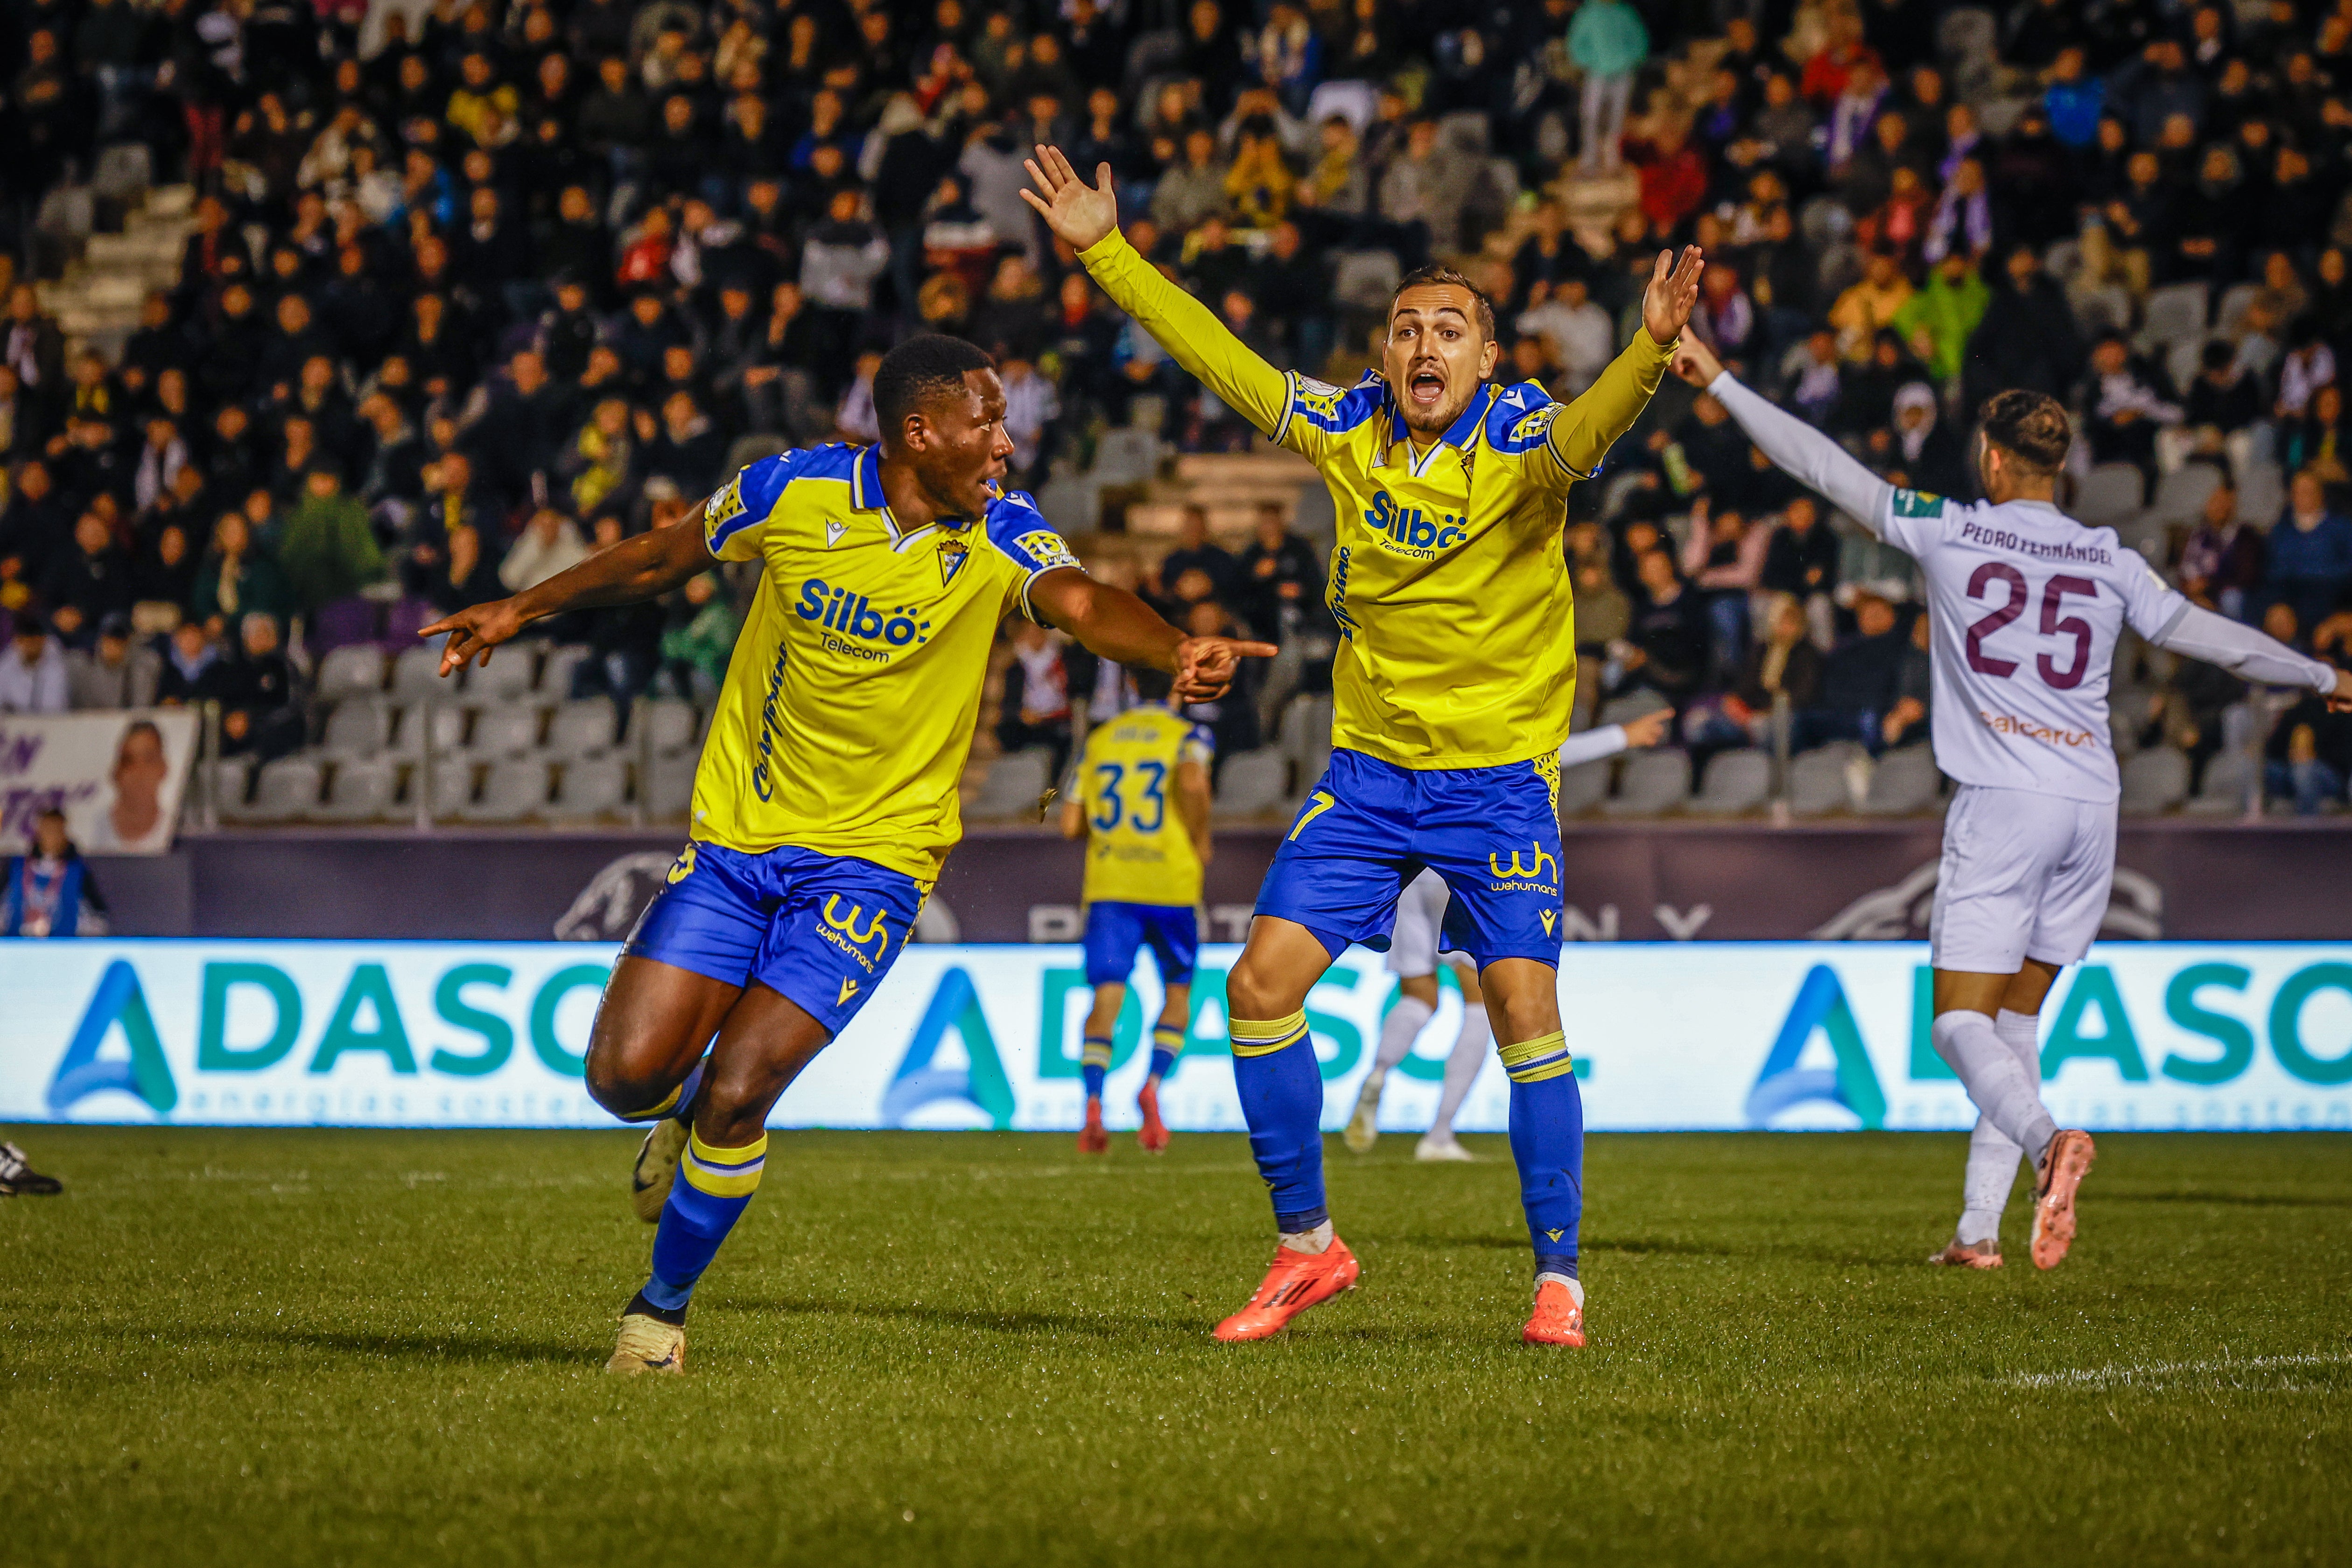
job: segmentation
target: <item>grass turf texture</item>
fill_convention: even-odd
[[[1244,1299],[1270,1252],[1265,1206],[1239,1137],[1180,1136],[1162,1160],[1121,1139],[1108,1160],[1081,1161],[1061,1135],[779,1134],[763,1188],[696,1301],[687,1379],[606,1377],[599,1369],[651,1236],[624,1207],[632,1139],[615,1134],[35,1130],[34,1154],[69,1183],[62,1198],[0,1201],[0,1552],[13,1563],[546,1562],[961,1563],[1619,1560],[1691,1562],[2234,1558],[2342,1563],[2352,1535],[2351,1141],[2338,1135],[2105,1137],[2075,1258],[2051,1276],[2025,1265],[2023,1193],[2009,1216],[2009,1269],[1991,1275],[1925,1268],[1955,1213],[1964,1141],[1930,1135],[1595,1137],[1584,1245],[1594,1343],[1581,1354],[1519,1347],[1530,1271],[1503,1140],[1470,1138],[1482,1165],[1419,1166],[1395,1134],[1361,1160],[1328,1144],[1333,1203],[1365,1282],[1267,1345],[1217,1346],[1207,1330]]]

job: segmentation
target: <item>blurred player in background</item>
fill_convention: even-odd
[[[1399,977],[1400,998],[1384,1020],[1374,1065],[1362,1082],[1356,1108],[1343,1136],[1347,1146],[1357,1154],[1368,1153],[1377,1143],[1379,1110],[1388,1075],[1409,1053],[1438,1007],[1442,926],[1451,895],[1442,875],[1425,869],[1402,894],[1386,957],[1387,969]],[[1447,951],[1444,955],[1460,987],[1464,1009],[1458,1033],[1444,1067],[1439,1103],[1432,1126],[1416,1145],[1415,1159],[1425,1162],[1469,1162],[1475,1158],[1454,1137],[1453,1122],[1482,1068],[1492,1028],[1474,965],[1463,955]],[[1670,731],[1672,709],[1661,708],[1621,725],[1602,726],[1570,737],[1559,749],[1559,766],[1564,769],[1658,743]]]
[[[1501,354],[1493,304],[1458,272],[1424,267],[1404,278],[1391,302],[1381,370],[1347,391],[1269,366],[1212,312],[1163,276],[1121,234],[1109,164],[1087,185],[1057,149],[1038,147],[1024,196],[1100,287],[1180,364],[1259,430],[1315,465],[1332,495],[1338,524],[1326,602],[1338,627],[1331,761],[1275,856],[1226,991],[1236,1089],[1275,1212],[1276,1256],[1249,1302],[1213,1331],[1226,1342],[1270,1338],[1295,1315],[1355,1286],[1361,1267],[1333,1230],[1322,1174],[1323,1085],[1304,1009],[1309,991],[1350,943],[1385,944],[1402,887],[1427,867],[1449,884],[1448,940],[1475,961],[1511,1084],[1511,1137],[1535,1267],[1535,1302],[1522,1341],[1574,1347],[1585,1343],[1577,1240],[1582,1204],[1582,1110],[1557,996],[1559,891],[1558,752],[1575,686],[1571,582],[1561,543],[1567,497],[1646,408],[1696,298],[1703,262],[1696,247],[1657,256],[1633,340],[1581,397],[1562,405],[1537,384],[1488,385]]]
[[[1214,745],[1207,727],[1177,716],[1168,704],[1173,683],[1164,672],[1144,668],[1130,674],[1139,703],[1088,732],[1062,813],[1062,833],[1087,842],[1084,885],[1086,977],[1094,992],[1080,1058],[1087,1109],[1077,1145],[1082,1153],[1105,1154],[1109,1141],[1102,1121],[1101,1096],[1118,1021],[1139,948],[1151,948],[1164,998],[1154,1028],[1149,1072],[1139,1096],[1139,1144],[1150,1153],[1165,1152],[1170,1138],[1159,1110],[1159,1086],[1182,1051],[1188,1029],[1203,869],[1210,859],[1211,765]]]
[[[689,841],[630,936],[600,1002],[584,1065],[589,1092],[623,1120],[653,1123],[632,1178],[638,1215],[657,1223],[648,1280],[625,1306],[609,1371],[681,1373],[691,1291],[761,1185],[770,1110],[795,1077],[870,1000],[908,937],[919,909],[961,831],[956,786],[969,755],[991,647],[1001,618],[1013,610],[1064,630],[1103,658],[1170,671],[1188,701],[1223,692],[1243,653],[1273,654],[1272,646],[1182,635],[1131,593],[1091,580],[1027,496],[1001,488],[1011,452],[1004,393],[988,355],[959,339],[919,335],[885,355],[873,381],[881,444],[793,451],[752,464],[679,523],[627,539],[513,598],[463,610],[420,633],[446,633],[445,676],[547,615],[655,598],[725,561],[758,562],[761,575],[697,769]]]
[[[2040,1097],[2038,1013],[2061,967],[2084,956],[2105,918],[2114,870],[2119,777],[2112,742],[2107,694],[2115,646],[2126,622],[2152,644],[2220,665],[2249,681],[2305,688],[2352,709],[2352,676],[2187,601],[2109,529],[2085,528],[2057,509],[2054,488],[2073,436],[2064,408],[2040,392],[2004,391],[1984,404],[1976,465],[1987,500],[1971,504],[1890,486],[1826,437],[1745,387],[1695,340],[1676,354],[1676,373],[1716,395],[1768,458],[1918,562],[1927,582],[1932,643],[1932,741],[1937,766],[1958,785],[1948,812],[1932,918],[1934,1045],[1981,1112],[1969,1154],[1962,1216],[1952,1242],[1931,1261],[1983,1269],[2000,1267],[1999,1225],[2021,1155],[2033,1162],[2036,1189],[2030,1254],[2038,1269],[2056,1267],[2076,1234],[2075,1195],[2095,1155],[2088,1133],[2058,1127]]]

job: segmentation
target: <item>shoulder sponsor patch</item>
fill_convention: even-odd
[[[1563,405],[1558,402],[1549,402],[1531,411],[1517,421],[1511,429],[1510,439],[1515,442],[1529,441],[1548,431],[1550,424],[1555,422]]]
[[[741,497],[742,475],[740,471],[728,484],[709,497],[705,505],[705,534],[715,535],[730,520],[742,514],[745,508]]]
[[[1065,566],[1075,567],[1079,564],[1063,537],[1053,528],[1041,528],[1022,533],[1015,538],[1015,545],[1034,561],[1038,570]]]
[[[1893,497],[1893,513],[1898,517],[1927,518],[1940,516],[1945,504],[1945,497],[1937,493],[1895,488]]]
[[[1303,394],[1335,401],[1343,395],[1342,389],[1330,383],[1293,371],[1293,380],[1297,392]]]

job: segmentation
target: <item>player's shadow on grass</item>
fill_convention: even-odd
[[[219,1332],[216,1337],[237,1342],[314,1350],[331,1354],[461,1364],[580,1364],[590,1354],[582,1342],[536,1341],[470,1333],[394,1332],[341,1332],[284,1328],[234,1328]]]
[[[1019,1310],[961,1309],[915,1304],[880,1304],[794,1298],[749,1298],[732,1295],[724,1301],[728,1310],[750,1312],[775,1312],[907,1322],[938,1327],[1017,1335],[1066,1332],[1106,1339],[1126,1338],[1141,1330],[1181,1333],[1196,1332],[1200,1325],[1189,1320],[1138,1315],[1099,1316]]]
[[[1579,1246],[1581,1253],[1610,1252],[1643,1255],[1729,1258],[1738,1255],[1734,1249],[1693,1242],[1638,1238],[1583,1239]],[[1485,1249],[1526,1252],[1528,1246],[1525,1234],[1503,1235],[1454,1236],[1408,1233],[1378,1237],[1375,1247],[1405,1247],[1435,1250],[1458,1249]]]

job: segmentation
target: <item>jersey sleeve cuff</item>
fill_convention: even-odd
[[[1131,245],[1120,228],[1115,227],[1105,237],[1076,254],[1080,262],[1091,273],[1119,259],[1124,255],[1136,255]]]

